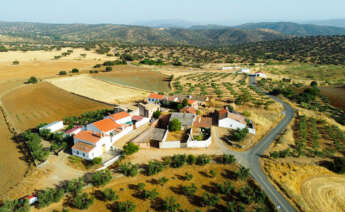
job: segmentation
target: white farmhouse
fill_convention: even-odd
[[[218,111],[218,126],[223,128],[227,128],[236,130],[237,129],[241,129],[248,128],[249,132],[250,133],[255,135],[256,132],[252,123],[247,123],[246,118],[240,114],[228,112],[228,111],[224,109],[225,110]]]
[[[56,132],[64,128],[63,121],[57,121],[52,123],[51,123],[40,128],[39,127],[39,131],[45,130],[49,130],[52,133]]]
[[[241,68],[240,72],[243,73],[250,73],[250,69],[248,68]]]
[[[151,93],[147,99],[147,102],[153,104],[160,104],[165,98],[165,96],[163,95],[158,94],[154,93]]]
[[[125,112],[118,112],[120,113],[116,113],[111,115],[105,118],[109,118],[111,119],[118,124],[132,124],[132,122],[131,115],[129,113]]]

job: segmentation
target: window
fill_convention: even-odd
[[[83,154],[84,158],[86,156],[84,152]]]

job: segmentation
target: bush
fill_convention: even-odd
[[[177,200],[172,196],[168,198],[166,198],[163,202],[163,210],[171,212],[174,212],[180,209],[181,205],[175,201]]]
[[[227,182],[223,183],[225,184],[216,184],[216,186],[220,193],[223,194],[230,195],[234,190],[234,186],[233,186],[231,181]]]
[[[236,162],[236,158],[232,155],[228,154],[224,154],[222,157],[221,162],[224,164],[231,164],[235,162]]]
[[[16,60],[11,63],[14,65],[19,65],[20,62],[17,60]]]
[[[95,157],[92,161],[93,164],[98,165],[102,163],[102,158],[100,157]]]
[[[182,167],[185,163],[187,158],[186,159],[186,155],[174,155],[171,160],[171,164],[170,162],[171,167],[176,168]]]
[[[169,179],[165,177],[162,177],[158,179],[158,183],[162,186],[164,186],[169,180]]]
[[[190,165],[192,165],[196,163],[196,157],[193,155],[188,155],[187,159],[187,163]]]
[[[106,188],[106,190],[105,188],[103,192],[104,198],[104,200],[109,201],[113,201],[117,200],[119,196],[110,188]]]
[[[164,167],[165,166],[161,163],[157,161],[150,161],[147,167],[147,172],[146,172],[148,176],[151,176],[156,174],[162,171]]]
[[[34,84],[38,82],[38,81],[36,77],[33,76],[29,78],[27,82],[27,83],[31,84],[29,83]]]
[[[196,160],[196,164],[199,165],[203,166],[204,165],[208,164],[210,161],[210,157],[208,155],[202,154],[204,155],[199,155]]]
[[[139,151],[139,146],[133,143],[134,142],[130,142],[126,144],[123,148],[125,155],[131,155]]]
[[[193,176],[194,175],[187,173],[189,172],[186,172],[184,178],[184,179],[188,181],[192,180]]]
[[[210,170],[209,173],[212,178],[216,177],[216,172],[214,170]]]
[[[133,202],[129,201],[126,201],[122,202],[118,202],[117,207],[116,205],[116,210],[114,211],[125,212],[133,212],[135,210],[136,206]]]
[[[79,70],[75,68],[74,68],[70,71],[73,73],[79,73]]]
[[[160,117],[161,113],[161,112],[162,111],[158,110],[154,112],[153,115],[154,118],[157,119]]]
[[[236,172],[237,177],[241,180],[243,180],[247,179],[250,175],[250,170],[246,168],[242,167],[239,167],[241,168],[237,171],[239,172]]]
[[[92,205],[94,201],[94,197],[92,196],[89,197],[89,194],[85,193],[80,193],[82,194],[78,194],[74,197],[73,202],[73,206],[79,209],[87,209]]]
[[[187,196],[191,196],[194,195],[197,190],[198,189],[194,183],[192,183],[191,186],[183,186],[181,187],[183,194]]]
[[[63,198],[64,194],[64,190],[62,189],[57,189],[49,188],[49,189],[41,191],[39,191],[37,195],[38,201],[38,206],[41,208],[45,207],[49,205],[54,202],[58,202]]]
[[[130,163],[127,163],[121,164],[119,168],[121,173],[122,173],[126,176],[130,176],[133,177],[137,175],[138,173],[139,168],[138,165],[133,164],[129,162]]]
[[[93,174],[92,177],[92,184],[95,186],[99,186],[104,185],[110,182],[112,178],[111,173],[109,170],[101,170],[103,171],[98,171]]]
[[[240,141],[244,140],[244,139],[247,135],[249,131],[248,128],[243,128],[245,129],[237,129],[232,131],[232,135],[230,137],[231,140],[236,141]]]
[[[113,70],[112,67],[108,66],[107,66],[105,70],[107,72],[109,72]]]
[[[148,198],[153,201],[154,200],[158,197],[159,194],[156,189],[154,189],[150,191],[148,190],[143,191],[143,198],[146,199]]]
[[[172,120],[169,125],[169,130],[172,131],[172,132],[181,130],[181,122],[177,119],[176,118]]]
[[[66,75],[68,73],[65,71],[61,71],[60,70],[59,75]]]
[[[82,189],[84,185],[83,179],[81,178],[77,179],[75,179],[71,181],[68,182],[66,187],[66,191],[71,193],[75,195],[80,192],[81,192]]]
[[[204,192],[206,193],[203,193],[201,201],[201,204],[204,206],[215,206],[218,202],[220,199],[218,195],[212,195],[208,193]]]

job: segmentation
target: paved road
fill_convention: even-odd
[[[245,152],[235,152],[230,150],[221,142],[217,138],[217,143],[221,148],[226,153],[234,155],[239,163],[244,166],[250,169],[252,175],[260,185],[278,209],[278,211],[290,212],[294,212],[296,211],[291,205],[275,188],[269,181],[265,175],[263,171],[259,162],[259,158],[270,145],[283,129],[285,129],[292,119],[294,115],[294,110],[287,104],[281,100],[273,96],[267,95],[284,106],[284,111],[285,115],[284,119],[280,121],[276,127],[274,128],[251,149]],[[251,75],[250,79],[250,83],[255,86],[255,77]]]

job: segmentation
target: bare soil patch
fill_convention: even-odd
[[[23,87],[11,92],[3,97],[2,100],[5,107],[9,114],[12,123],[19,131],[34,127],[43,122],[50,122],[61,119],[67,116],[75,115],[79,115],[85,112],[100,109],[110,108],[110,106],[105,104],[100,103],[81,97],[72,94],[56,87],[46,82],[34,85],[30,85]]]
[[[345,86],[341,87],[326,87],[319,89],[321,90],[321,94],[327,97],[332,105],[336,107],[340,108],[345,111]]]

